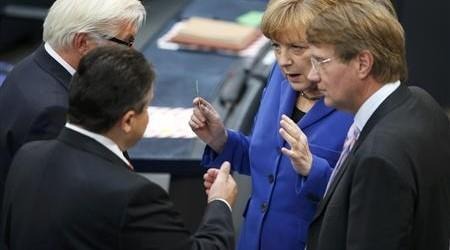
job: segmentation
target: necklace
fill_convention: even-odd
[[[300,91],[300,95],[306,99],[311,101],[315,101],[321,98],[321,96],[309,96],[305,93],[302,91]]]

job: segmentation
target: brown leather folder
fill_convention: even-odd
[[[244,49],[257,39],[262,34],[258,28],[245,26],[233,22],[197,17],[192,17],[184,22],[183,23],[178,31],[170,40],[172,42],[189,45],[196,45],[202,47],[206,47],[238,51]]]

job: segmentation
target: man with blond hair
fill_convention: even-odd
[[[376,250],[397,250],[404,249],[427,250],[449,250],[448,225],[450,178],[449,170],[450,154],[450,127],[448,119],[437,103],[424,91],[416,87],[407,87],[404,83],[407,76],[403,29],[394,16],[383,5],[363,0],[347,0],[320,13],[307,29],[307,39],[310,45],[312,69],[308,76],[310,80],[317,81],[319,90],[324,94],[325,104],[355,114],[354,122],[349,131],[343,150],[330,178],[324,197],[319,205],[310,227],[307,245],[307,250],[349,250],[353,249]]]
[[[16,152],[25,142],[43,139],[51,139],[56,137],[65,124],[68,101],[68,90],[71,77],[76,71],[81,57],[94,48],[101,45],[118,43],[127,46],[132,46],[136,34],[145,19],[146,13],[144,6],[137,0],[57,0],[52,5],[44,22],[43,29],[43,38],[44,44],[36,49],[32,54],[17,64],[7,77],[0,90],[0,203],[2,198],[4,184],[12,158]]]

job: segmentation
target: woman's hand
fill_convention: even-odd
[[[295,171],[303,176],[308,176],[312,165],[312,155],[309,149],[307,138],[305,134],[301,130],[295,122],[285,115],[283,115],[280,124],[281,128],[280,128],[279,132],[282,137],[289,145],[290,149],[283,147],[281,150],[282,153],[290,158]]]
[[[193,131],[200,139],[211,147],[215,152],[219,153],[222,151],[225,144],[227,140],[227,133],[225,129],[224,125],[219,115],[212,105],[204,99],[200,97],[196,97],[193,101],[193,107],[194,105],[193,113],[190,118],[189,125]]]

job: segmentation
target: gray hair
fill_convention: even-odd
[[[66,48],[70,48],[74,37],[78,33],[90,33],[113,37],[120,32],[119,27],[123,22],[134,24],[138,30],[145,20],[146,14],[145,8],[139,0],[56,0],[50,9],[43,25],[43,40],[51,45],[55,49]]]

